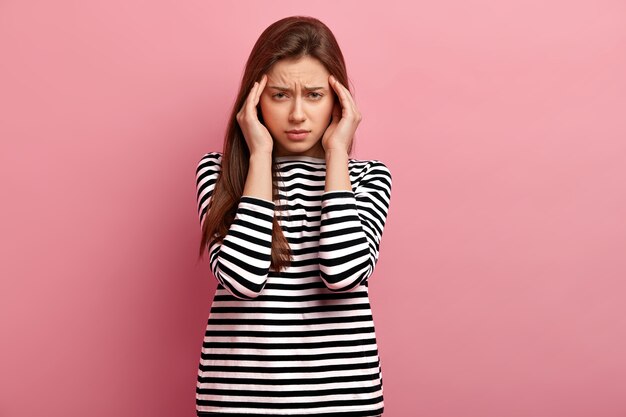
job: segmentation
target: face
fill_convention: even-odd
[[[275,156],[302,155],[323,158],[325,153],[320,140],[331,121],[335,94],[330,85],[328,78],[330,74],[318,60],[309,56],[305,56],[297,60],[281,60],[274,64],[268,73],[267,83],[261,95],[259,104],[264,123],[274,140]],[[287,132],[291,130],[304,130],[308,132],[304,137],[293,136]]]

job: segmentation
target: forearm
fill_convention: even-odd
[[[349,157],[347,151],[340,151],[328,150],[325,155],[326,161],[326,169],[325,192],[344,190],[352,191],[349,173],[348,164]]]
[[[379,161],[372,161],[365,167],[359,166],[354,189],[338,189],[332,177],[327,178],[327,190],[322,194],[319,249],[320,269],[321,278],[329,289],[336,291],[350,291],[366,281],[372,274],[379,255],[379,247],[386,219],[391,190],[391,176],[387,167]]]
[[[213,240],[209,242],[210,265],[213,273],[221,285],[237,298],[244,299],[253,299],[260,295],[267,281],[271,260],[272,227],[274,215],[275,204],[263,197],[242,196],[236,207],[235,216],[222,240]],[[214,189],[221,170],[221,155],[216,152],[205,154],[198,164],[196,171],[196,178],[199,218],[202,231]],[[256,169],[262,164],[253,163],[252,173],[249,177],[254,180]],[[250,181],[252,191],[256,190],[254,181]]]
[[[246,181],[243,192],[243,196],[257,197],[258,198],[272,201],[272,174],[271,170],[272,158],[272,154],[253,154],[250,156],[249,165]]]
[[[222,242],[211,246],[210,251],[211,268],[218,281],[237,298],[246,299],[253,299],[260,295],[267,281],[271,260],[272,224],[274,213],[274,203],[257,197],[242,196],[237,208],[234,220]]]

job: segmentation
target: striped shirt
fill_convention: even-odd
[[[198,416],[267,416],[272,415],[358,417],[382,415],[384,409],[382,372],[368,292],[368,283],[378,259],[380,245],[391,197],[391,172],[381,161],[349,159],[348,165],[352,190],[325,191],[326,159],[297,155],[273,157],[278,164],[278,183],[279,199],[275,201],[249,196],[240,197],[233,221],[223,241],[211,244],[207,249],[209,265],[217,283],[202,346],[196,390],[196,411]],[[196,171],[197,196],[199,220],[202,227],[215,184],[221,169],[222,152],[209,152],[200,159]],[[271,268],[272,219],[275,215],[293,252],[293,263],[279,273]]]

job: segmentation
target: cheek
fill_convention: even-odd
[[[275,104],[271,98],[265,95],[262,95],[259,101],[259,103],[262,107],[265,110],[270,111],[274,108],[276,107]]]
[[[263,123],[272,135],[276,135],[280,131],[282,130],[283,118],[280,110],[281,109],[269,102],[264,102],[260,101],[261,109],[261,117]]]

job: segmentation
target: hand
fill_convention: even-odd
[[[339,99],[339,103],[335,102],[332,115],[332,121],[324,133],[322,139],[322,145],[325,151],[338,150],[347,153],[357,128],[363,117],[358,110],[353,98],[348,89],[341,84],[334,76],[330,75],[329,79],[329,83],[334,89]]]
[[[251,155],[258,153],[272,153],[273,145],[273,139],[267,128],[259,121],[257,113],[257,105],[263,90],[267,82],[267,75],[264,74],[260,82],[255,82],[246,100],[237,114],[236,119],[241,129],[249,149]]]

